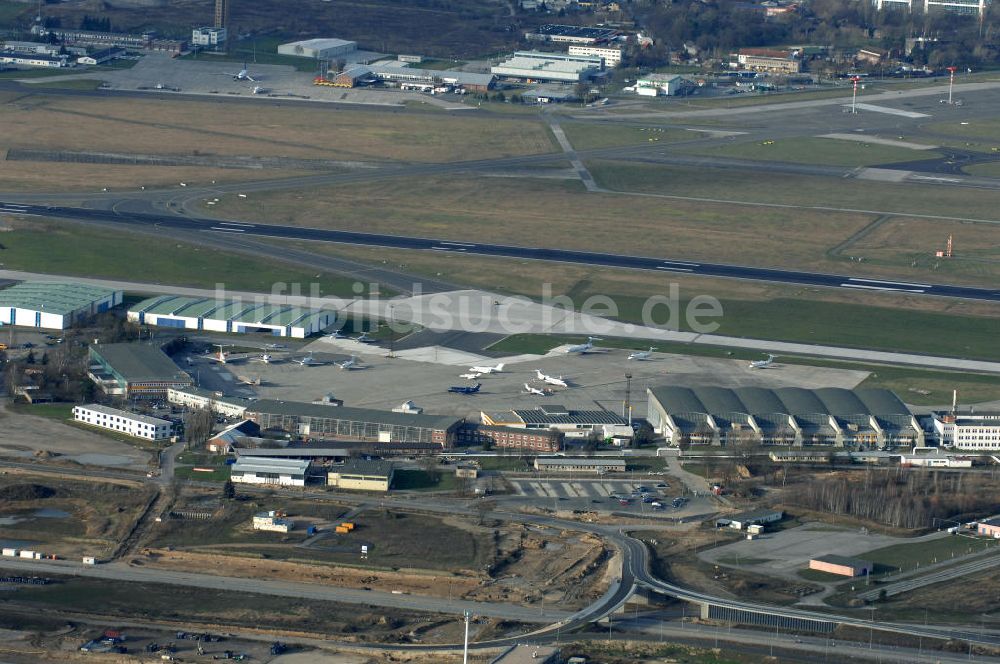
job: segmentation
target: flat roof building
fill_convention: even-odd
[[[468,427],[463,436],[463,443],[473,445],[484,445],[499,449],[513,450],[525,453],[551,453],[561,451],[563,444],[564,434],[560,431],[552,429],[536,430],[527,430],[523,427],[493,426],[481,424]]]
[[[227,39],[227,31],[225,27],[216,27],[202,27],[193,29],[190,43],[194,46],[217,48],[221,46],[224,47]]]
[[[545,24],[537,28],[534,32],[526,33],[525,37],[529,40],[562,43],[585,44],[593,44],[610,40],[618,35],[618,31],[612,28],[580,26],[557,24]]]
[[[965,451],[986,451],[1000,449],[1000,411],[982,410],[965,412],[939,411],[931,413],[931,424],[942,446]]]
[[[456,417],[398,413],[369,409],[272,400],[258,400],[246,411],[246,417],[258,423],[263,430],[278,430],[309,438],[330,439],[345,439],[358,441],[435,443],[444,448],[452,447],[465,420]]]
[[[173,432],[173,425],[170,421],[134,413],[97,404],[74,406],[72,413],[75,421],[100,428],[126,434],[135,437],[153,441],[166,440],[170,438]]]
[[[628,426],[628,421],[616,413],[606,410],[572,410],[558,404],[545,404],[532,409],[516,409],[511,411],[489,412],[481,412],[482,423],[489,426],[499,426],[537,430],[555,430],[561,432],[567,437],[586,437],[596,432],[604,438],[619,433],[621,426]]]
[[[237,483],[292,486],[305,486],[306,480],[311,467],[311,462],[306,460],[288,459],[256,458],[250,459],[238,458],[231,468],[231,481]]]
[[[541,471],[582,473],[599,475],[611,472],[626,472],[626,462],[622,459],[600,458],[601,457],[587,458],[543,457],[536,457],[534,463],[535,470]]]
[[[90,346],[88,375],[106,394],[131,398],[166,398],[169,388],[188,387],[194,384],[192,378],[179,368],[159,346],[137,343],[119,343],[115,344],[99,344]]]
[[[720,387],[685,387],[672,385],[649,388],[647,419],[657,433],[663,435],[674,445],[702,445],[730,447],[748,444],[781,447],[827,446],[838,447],[858,445],[873,446],[923,445],[923,430],[905,405],[892,391],[877,389],[868,390],[781,388],[742,387],[733,389]]]
[[[745,512],[726,518],[716,519],[716,526],[727,526],[737,530],[741,530],[753,525],[763,525],[779,521],[785,516],[782,510],[776,510],[760,509]]]
[[[641,96],[674,96],[680,91],[684,83],[684,79],[680,75],[670,74],[651,74],[646,76],[638,78],[635,85],[636,93]]]
[[[532,51],[519,51],[503,62],[491,68],[491,73],[498,76],[535,81],[557,81],[575,83],[588,80],[604,70],[603,59],[599,56],[547,53]]]
[[[744,48],[737,53],[736,64],[742,69],[764,72],[787,73],[798,73],[801,69],[801,60],[797,51],[793,51],[759,48]]]
[[[165,295],[145,300],[130,308],[127,315],[128,320],[141,324],[180,329],[232,333],[257,333],[296,338],[304,338],[322,331],[336,320],[336,314],[332,311],[309,309],[296,306],[270,304],[251,301]]]
[[[357,42],[334,38],[315,38],[282,44],[277,47],[277,53],[284,55],[322,59],[331,59],[352,53],[357,50]]]
[[[621,64],[622,56],[622,50],[616,47],[584,45],[570,45],[567,52],[572,55],[595,56],[602,58],[604,67],[607,68],[613,68],[617,67]]]
[[[327,476],[327,484],[332,487],[349,490],[386,492],[390,490],[394,474],[393,463],[381,461],[349,460],[342,465],[330,467]]]
[[[250,399],[233,396],[227,396],[220,392],[216,392],[191,385],[168,388],[166,396],[168,402],[177,405],[193,409],[208,409],[212,412],[225,417],[243,417],[248,407],[254,402]]]
[[[871,574],[874,566],[873,562],[856,558],[829,554],[812,558],[809,562],[809,569],[817,570],[832,574],[848,577],[866,576]]]
[[[13,325],[46,329],[63,330],[96,314],[104,312],[122,303],[123,291],[84,284],[47,282],[23,282],[0,291],[0,324]]]

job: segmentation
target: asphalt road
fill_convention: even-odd
[[[190,233],[212,233],[237,237],[253,236],[400,249],[437,251],[436,252],[561,262],[598,267],[611,267],[791,284],[957,298],[984,301],[1000,301],[1000,290],[966,286],[879,280],[840,275],[768,268],[687,261],[682,257],[662,258],[532,247],[438,240],[426,238],[229,221],[162,214],[125,213],[109,210],[0,202],[0,213],[6,213],[63,218],[104,223],[112,222],[130,226],[155,227]]]

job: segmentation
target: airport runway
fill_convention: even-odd
[[[442,240],[427,238],[230,221],[173,215],[140,213],[0,202],[0,213],[40,216],[165,229],[193,234],[210,233],[222,236],[244,237],[253,236],[377,247],[535,260],[702,276],[915,295],[923,295],[995,302],[1000,300],[1000,290],[956,285],[906,282],[759,267],[687,261],[682,257],[664,258],[546,248]]]

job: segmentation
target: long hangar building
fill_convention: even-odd
[[[121,304],[124,291],[83,284],[36,282],[25,282],[0,291],[0,324],[59,330],[67,329],[76,323]]]
[[[334,312],[285,305],[263,304],[236,299],[232,300],[167,295],[151,298],[138,303],[128,311],[128,320],[141,324],[182,329],[232,333],[261,333],[285,337],[304,338],[322,331],[337,319]]]
[[[923,429],[902,401],[891,391],[879,389],[851,390],[836,388],[811,389],[745,387],[741,388],[661,386],[648,389],[648,420],[656,432],[663,435],[674,445],[689,444],[693,446],[732,446],[747,443],[781,447],[821,446],[826,448],[860,445],[923,445]]]

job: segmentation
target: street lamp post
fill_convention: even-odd
[[[856,115],[856,98],[857,96],[858,84],[861,79],[857,76],[853,76],[851,79],[853,86],[852,102],[851,113]]]
[[[949,83],[948,104],[951,105],[953,104],[953,89],[954,79],[955,73],[957,69],[954,65],[946,68],[948,69],[950,76]]]

